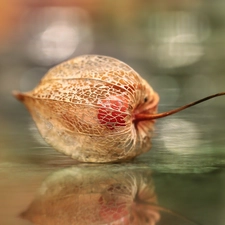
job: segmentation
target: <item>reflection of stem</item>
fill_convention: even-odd
[[[195,225],[203,225],[190,219],[174,211],[163,207],[153,203],[148,203],[141,200],[136,200],[136,204],[138,204],[145,205],[147,209],[148,207],[151,214],[152,213],[152,209],[158,210],[169,213],[177,217],[187,221]]]

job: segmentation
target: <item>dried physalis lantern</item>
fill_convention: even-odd
[[[159,99],[158,95],[145,80],[141,78],[139,74],[126,64],[116,59],[110,57],[95,55],[84,55],[65,62],[55,67],[48,72],[37,87],[32,91],[24,93],[14,92],[15,97],[24,103],[30,112],[44,140],[59,151],[64,153],[81,162],[108,162],[121,161],[131,159],[149,150],[151,146],[150,141],[153,129],[154,119],[167,116],[182,110],[193,105],[225,93],[219,93],[182,107],[168,112],[157,114],[157,107]]]

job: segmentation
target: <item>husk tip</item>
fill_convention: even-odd
[[[13,91],[12,93],[14,97],[18,100],[22,102],[24,101],[24,94],[21,93],[17,91]]]

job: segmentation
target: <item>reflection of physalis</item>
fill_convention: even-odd
[[[147,169],[135,169],[130,167],[119,165],[104,165],[104,166],[66,169],[55,173],[44,182],[36,198],[29,207],[21,216],[26,219],[31,221],[35,224],[42,225],[77,225],[120,225],[154,225],[159,220],[160,216],[158,211],[154,206],[157,202],[151,177],[151,172]]]

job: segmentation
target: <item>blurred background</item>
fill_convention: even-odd
[[[67,158],[46,146],[38,134],[27,110],[10,94],[14,90],[27,91],[33,89],[48,70],[55,65],[70,58],[85,54],[100,54],[115,57],[125,62],[145,78],[160,96],[159,111],[166,111],[214,93],[225,91],[225,2],[221,0],[116,0],[0,0],[0,157],[1,168],[8,168],[17,163],[46,164],[51,165],[60,163]],[[156,171],[166,173],[202,173],[209,172],[224,168],[225,162],[225,97],[219,97],[173,116],[158,121],[153,139],[153,146],[151,151],[137,161],[148,164]],[[212,194],[215,198],[208,201],[212,203],[218,201],[213,207],[217,223],[213,219],[210,224],[222,224],[225,219],[220,212],[225,211],[225,200],[224,185],[225,171],[204,178],[204,185],[210,183],[208,191],[205,195]],[[159,177],[158,186],[162,188],[163,181]],[[210,178],[215,178],[215,182],[210,182]],[[193,177],[189,177],[191,183]]]
[[[13,98],[11,94],[12,90],[28,91],[35,87],[48,69],[61,62],[73,57],[84,54],[102,54],[117,58],[125,62],[141,74],[160,95],[159,111],[165,111],[215,93],[225,91],[225,4],[222,0],[210,1],[197,0],[193,1],[163,0],[158,1],[132,0],[115,1],[107,0],[58,0],[38,1],[20,0],[2,0],[0,10],[1,15],[0,28],[0,111],[1,130],[0,141],[2,146],[1,157],[24,157],[23,152],[28,158],[26,150],[30,152],[29,147],[34,145],[34,139],[30,131],[35,129],[28,114],[22,105]],[[181,113],[158,121],[155,132],[154,143],[155,148],[180,154],[197,154],[224,155],[225,107],[225,100],[223,96],[209,101]],[[26,139],[23,132],[27,134]]]

